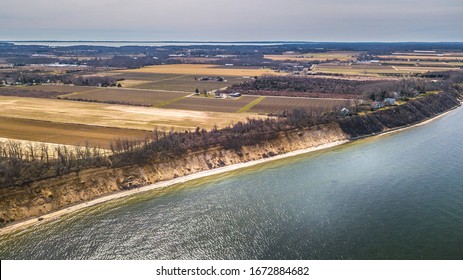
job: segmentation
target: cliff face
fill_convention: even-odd
[[[403,105],[361,116],[357,116],[346,118],[340,121],[339,124],[341,128],[351,139],[383,132],[389,130],[409,125],[413,125],[438,115],[461,104],[457,95],[446,93],[440,93],[410,101]]]
[[[239,150],[211,149],[188,154],[180,158],[163,159],[159,162],[140,166],[132,166],[111,169],[107,168],[91,169],[64,175],[59,177],[41,180],[21,187],[7,188],[0,188],[0,224],[4,225],[12,222],[42,215],[65,207],[70,205],[87,201],[113,192],[135,188],[166,180],[228,165],[250,161],[273,156],[301,149],[309,148],[337,141],[357,138],[417,123],[461,105],[458,96],[450,94],[437,94],[408,102],[407,104],[361,116],[348,117],[336,123],[321,125],[306,129],[282,133],[275,139],[253,146],[244,146]]]
[[[324,144],[347,139],[347,135],[341,130],[338,124],[328,124],[308,129],[282,133],[276,139],[253,146],[243,146],[240,151],[231,150],[211,149],[199,152],[191,153],[186,156],[179,158],[166,159],[160,162],[141,166],[132,166],[114,169],[106,168],[93,169],[67,174],[59,177],[42,180],[20,187],[0,189],[0,223],[4,225],[12,222],[42,215],[65,207],[73,204],[88,201],[97,197],[117,191],[130,189],[143,186],[157,182],[187,175],[198,172],[228,165],[255,160],[306,148],[314,147]]]

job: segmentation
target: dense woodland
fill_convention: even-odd
[[[363,91],[367,85],[374,85],[379,82],[337,79],[290,76],[263,76],[240,84],[234,85],[228,88],[227,91],[232,92],[238,92],[246,94],[285,95],[286,97],[288,92],[292,96],[305,96],[311,93],[333,93],[351,95],[357,95]]]
[[[361,98],[374,101],[380,101],[387,97],[408,99],[416,96],[421,93],[432,91],[441,91],[452,92],[459,91],[463,80],[463,72],[437,72],[432,75],[428,74],[420,78],[412,78],[396,80],[380,81],[363,81],[340,79],[309,77],[287,76],[265,76],[256,78],[243,83],[234,85],[228,88],[226,92],[239,92],[243,94],[285,96],[318,97],[328,97]],[[437,81],[430,78],[439,78]]]

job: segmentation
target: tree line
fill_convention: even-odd
[[[155,129],[142,140],[117,139],[111,142],[109,152],[87,143],[83,146],[58,146],[51,148],[45,144],[25,144],[21,142],[11,141],[0,143],[0,187],[20,186],[33,181],[79,171],[83,169],[98,167],[116,168],[130,165],[165,162],[167,160],[180,157],[191,152],[206,150],[211,148],[230,149],[240,152],[243,146],[254,145],[277,138],[280,133],[330,120],[336,116],[332,115],[323,116],[296,109],[286,117],[275,117],[263,119],[249,119],[244,122],[238,122],[221,129],[215,127],[210,130],[198,128],[193,131],[170,131]]]

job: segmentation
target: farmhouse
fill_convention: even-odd
[[[396,102],[396,99],[394,98],[385,98],[384,101],[384,105],[387,106],[394,106]]]
[[[350,111],[346,108],[343,108],[341,111],[341,112],[343,115],[344,116],[349,116],[350,115]]]
[[[373,101],[370,107],[373,110],[379,109],[384,107],[384,103],[383,102]]]

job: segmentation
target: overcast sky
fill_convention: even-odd
[[[0,7],[0,40],[192,40],[238,41],[243,40],[292,40],[315,41],[463,41],[463,0],[269,0],[104,0],[5,0]]]

